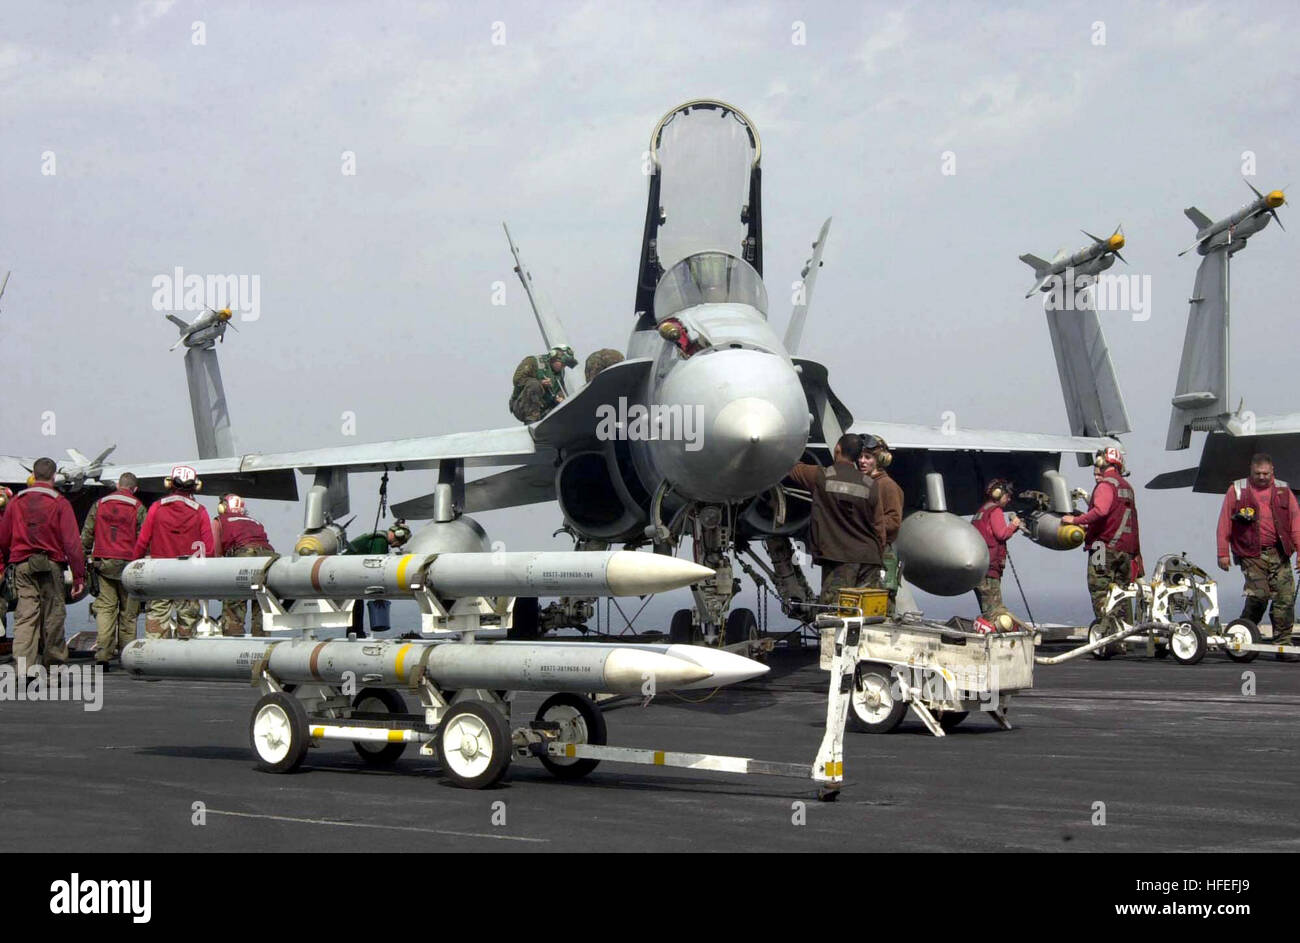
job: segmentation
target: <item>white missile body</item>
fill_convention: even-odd
[[[358,686],[409,687],[423,674],[443,690],[478,688],[497,690],[626,694],[635,696],[666,691],[723,686],[763,675],[768,667],[735,654],[683,645],[657,646],[551,642],[466,643],[445,641],[414,641],[212,638],[204,639],[145,639],[132,642],[122,651],[122,667],[135,678],[250,682],[265,671],[282,683],[341,685],[350,681]]]
[[[129,595],[141,598],[253,598],[256,584],[283,598],[368,599],[408,599],[421,587],[444,599],[486,596],[642,596],[685,586],[713,575],[711,570],[686,560],[658,554],[627,551],[585,552],[539,552],[463,553],[356,556],[348,555],[269,558],[143,559],[130,562],[122,578]]]

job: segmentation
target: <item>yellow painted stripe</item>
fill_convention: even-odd
[[[389,730],[387,733],[387,738],[389,742],[403,741],[403,731],[399,730]]]
[[[655,751],[653,755],[653,761],[654,765],[664,765],[665,761],[665,755],[664,751]]]
[[[407,644],[401,647],[398,652],[396,657],[395,668],[399,681],[405,682],[407,680],[406,675],[405,661],[408,653],[413,645]]]
[[[317,738],[323,737],[324,733],[324,727],[312,727],[312,737]]]
[[[406,574],[409,563],[415,555],[407,554],[402,556],[399,562],[397,572],[397,581],[401,589],[411,589],[406,578]]]
[[[573,743],[569,743],[565,745],[565,753],[566,757],[576,757],[576,752],[575,746]]]

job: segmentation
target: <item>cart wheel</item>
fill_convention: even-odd
[[[1088,643],[1090,644],[1107,635],[1106,626],[1101,620],[1094,620],[1090,625],[1088,631]],[[1099,660],[1109,660],[1115,653],[1115,645],[1108,645],[1091,652],[1092,657]]]
[[[969,715],[969,711],[946,711],[939,717],[939,723],[942,729],[946,731],[953,729],[960,725]]]
[[[890,733],[899,726],[907,710],[907,703],[895,694],[893,672],[885,665],[877,663],[863,663],[858,666],[849,702],[847,717],[849,726],[856,731],[881,734]]]
[[[759,631],[756,617],[752,609],[742,608],[729,612],[725,624],[725,644],[731,645],[739,642],[752,641],[757,641],[759,637]]]
[[[1234,642],[1239,640],[1245,644],[1257,644],[1261,641],[1258,627],[1255,622],[1244,618],[1238,618],[1229,624],[1224,631],[1224,635]],[[1251,662],[1260,654],[1254,651],[1234,652],[1230,649],[1226,652],[1232,660],[1243,663]]]
[[[487,703],[471,700],[452,704],[438,730],[436,738],[439,758],[444,772],[454,785],[463,788],[480,789],[494,784],[502,778],[511,760],[511,736],[506,720],[499,710]]]
[[[355,696],[352,705],[353,712],[381,714],[406,714],[408,710],[407,704],[399,692],[386,688],[364,688]],[[371,742],[354,742],[353,746],[358,754],[369,766],[388,766],[395,762],[404,752],[407,746],[407,742],[395,742],[382,744]]]
[[[266,772],[281,773],[293,772],[301,763],[308,747],[308,720],[305,708],[296,697],[280,692],[273,692],[262,697],[255,706],[250,721],[249,733],[251,745],[258,759],[257,768]]]
[[[607,726],[603,714],[589,698],[574,693],[559,693],[548,698],[539,709],[535,719],[539,721],[559,722],[560,728],[558,742],[603,745],[607,742]],[[544,767],[553,775],[562,780],[574,780],[584,777],[597,767],[599,760],[587,758],[565,758],[541,755],[540,759]]]
[[[679,609],[674,614],[671,621],[669,636],[670,642],[674,644],[691,644],[693,640],[694,629],[692,623],[692,614],[690,609]]]
[[[1182,664],[1190,665],[1199,663],[1203,658],[1208,647],[1205,631],[1196,623],[1178,623],[1172,627],[1169,642],[1170,651],[1174,659]]]

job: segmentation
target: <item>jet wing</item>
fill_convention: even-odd
[[[321,469],[342,469],[353,473],[436,469],[443,460],[457,459],[472,467],[549,463],[555,458],[549,449],[538,449],[527,426],[518,427],[290,452],[257,454],[190,461],[208,491],[229,488],[247,497],[286,500],[297,500],[296,471],[310,472]],[[141,481],[141,490],[148,492],[158,491],[175,462],[106,465],[101,473],[102,480],[113,480],[123,472],[132,471]]]
[[[555,469],[550,465],[524,465],[465,483],[463,510],[468,513],[543,503],[555,499]],[[394,514],[406,520],[426,520],[435,517],[435,494],[430,493],[416,498],[393,503],[391,507]]]
[[[855,423],[848,431],[861,434],[870,433],[883,437],[892,451],[915,450],[1059,453],[1095,453],[1098,449],[1119,444],[1117,440],[1107,437],[1086,437],[1007,431],[934,427],[913,424],[868,421]]]

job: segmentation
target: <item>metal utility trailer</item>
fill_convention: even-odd
[[[897,729],[910,708],[934,736],[943,737],[975,711],[986,713],[1003,729],[1011,729],[1007,711],[1012,695],[1033,687],[1034,633],[1027,630],[984,633],[964,631],[917,617],[886,618],[868,618],[860,634],[847,719],[852,730],[873,733],[890,733]],[[834,643],[822,635],[821,667],[833,669]]]
[[[1102,661],[1137,648],[1158,659],[1170,657],[1181,664],[1198,664],[1209,652],[1222,652],[1238,663],[1252,661],[1260,652],[1300,653],[1298,648],[1262,643],[1258,625],[1247,619],[1238,618],[1224,625],[1221,619],[1216,584],[1209,574],[1186,558],[1186,554],[1167,554],[1160,558],[1150,579],[1139,579],[1124,586],[1112,585],[1105,603],[1105,617],[1089,625],[1087,644],[1059,655],[1037,658],[1039,664],[1058,664],[1087,653]]]
[[[834,800],[843,784],[843,734],[854,673],[861,620],[835,620],[831,629],[839,640],[828,691],[825,731],[812,765],[689,752],[610,746],[604,715],[589,695],[558,692],[545,700],[530,723],[512,724],[513,692],[476,689],[445,691],[419,670],[403,685],[380,686],[374,682],[387,679],[363,677],[361,683],[371,684],[350,697],[339,684],[281,684],[263,664],[254,667],[252,677],[262,693],[250,716],[249,737],[261,770],[277,773],[293,772],[302,762],[308,748],[329,741],[351,742],[363,760],[374,767],[392,765],[414,742],[423,756],[437,759],[453,785],[476,790],[500,782],[512,760],[535,758],[558,779],[575,780],[586,776],[602,761],[741,774],[772,775],[814,781],[819,801]],[[422,710],[411,714],[401,690],[418,696]]]

